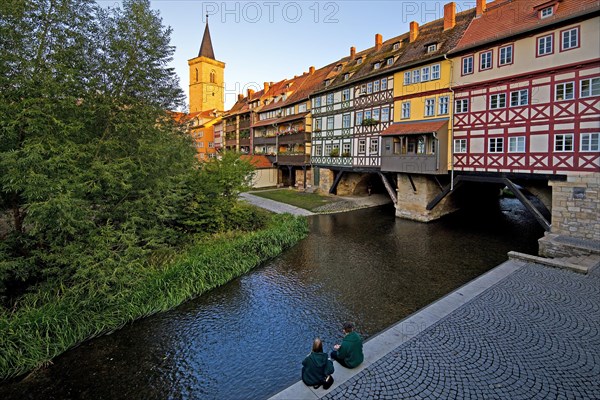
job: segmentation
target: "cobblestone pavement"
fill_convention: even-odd
[[[477,297],[369,366],[322,398],[327,399],[555,399],[600,399],[600,268],[596,267],[587,275],[531,264],[527,264]]]

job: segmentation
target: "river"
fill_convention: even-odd
[[[502,199],[497,208],[457,213],[435,222],[426,224],[394,218],[392,206],[387,206],[339,214],[309,217],[310,233],[307,238],[277,258],[233,281],[173,310],[135,322],[112,334],[89,341],[56,358],[52,365],[17,382],[7,383],[0,387],[0,399],[263,399],[300,380],[301,360],[308,354],[314,337],[322,337],[326,352],[342,339],[341,322],[352,320],[363,337],[368,338],[506,260],[506,253],[511,250],[537,254],[537,240],[544,232],[516,199]]]

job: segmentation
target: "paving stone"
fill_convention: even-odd
[[[600,268],[595,268],[587,275],[530,264],[521,268],[404,343],[326,395],[324,399],[405,398],[446,399],[569,399],[574,398],[591,399],[600,398],[600,278]]]

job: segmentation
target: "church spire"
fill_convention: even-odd
[[[214,60],[215,58],[210,35],[208,21],[208,13],[206,16],[206,24],[204,33],[200,49],[197,57],[206,57]]]

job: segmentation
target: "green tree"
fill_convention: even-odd
[[[147,255],[175,247],[185,235],[203,229],[213,232],[228,225],[217,217],[219,212],[230,209],[248,170],[228,158],[199,167],[189,138],[164,110],[180,107],[183,98],[175,72],[167,66],[175,49],[169,44],[170,29],[162,26],[162,21],[147,0],[124,0],[122,8],[102,8],[87,0],[6,0],[0,4],[0,296],[17,295],[33,284],[59,281],[65,284],[78,284],[93,281],[109,287],[116,278],[116,270],[142,268]],[[202,224],[192,219],[201,216]]]

